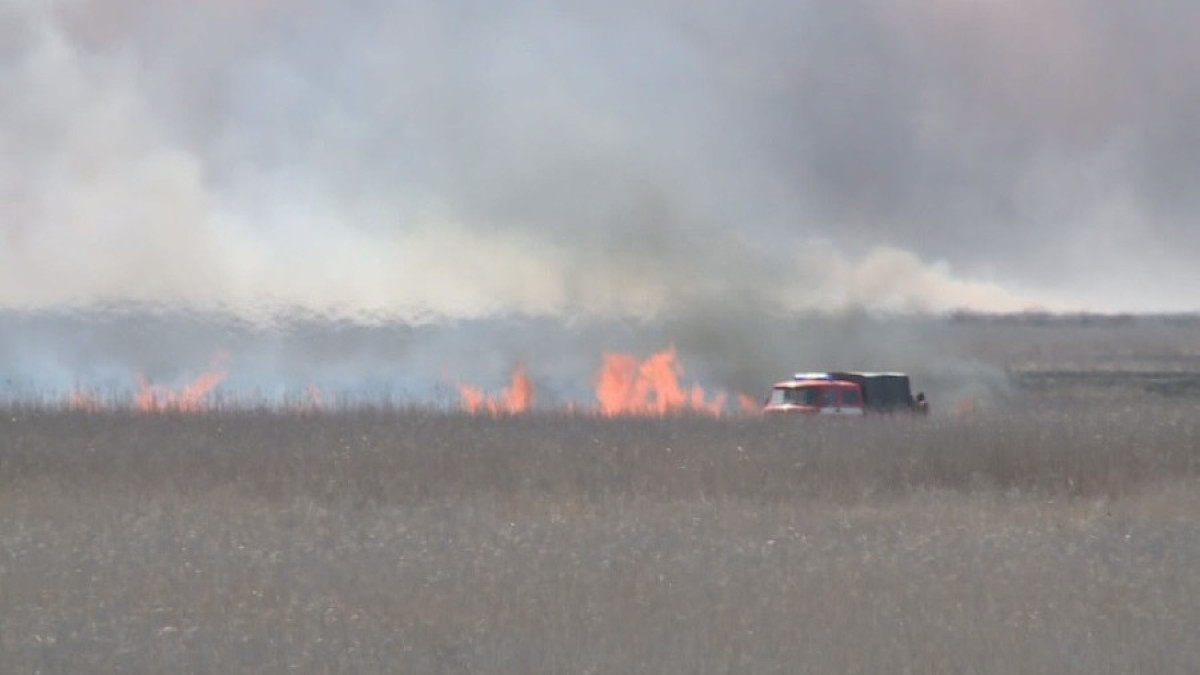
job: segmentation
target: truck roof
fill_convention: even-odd
[[[793,376],[793,380],[830,380],[834,379],[828,372],[802,371],[800,372],[796,372]]]
[[[859,385],[851,381],[829,378],[809,378],[805,379],[797,379],[781,381],[772,386],[775,388],[797,388],[810,387],[816,385],[842,389],[843,388],[858,388]]]
[[[855,375],[865,377],[880,377],[884,376],[897,377],[906,377],[907,373],[896,371],[832,371],[828,372],[804,371],[800,371],[793,374],[793,379],[800,380],[839,379],[847,375]]]

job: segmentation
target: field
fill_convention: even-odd
[[[1196,388],[1200,330],[1194,322],[1040,322],[961,319],[941,329],[975,359],[1009,375],[1009,386],[964,415],[939,406],[931,418],[811,421],[728,418],[608,419],[554,412],[500,418],[410,409],[309,414],[256,411],[191,414],[85,413],[11,404],[0,418],[0,671],[17,673],[260,672],[548,673],[1200,673],[1200,420]]]

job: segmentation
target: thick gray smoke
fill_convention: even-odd
[[[0,15],[0,304],[25,309],[129,301],[234,312],[246,316],[292,311],[405,320],[512,313],[646,315],[748,298],[771,311],[854,306],[901,310],[1072,308],[1131,311],[1194,308],[1183,281],[1195,282],[1197,175],[1200,171],[1200,67],[1190,34],[1200,11],[1189,3],[1077,0],[1019,3],[949,0],[698,3],[673,2],[513,2],[492,8],[466,2],[187,2],[183,0],[1,1]]]
[[[550,320],[665,320],[718,365],[735,352],[773,349],[763,326],[799,311],[1010,311],[1030,308],[1117,311],[1194,310],[1200,191],[1200,60],[1192,36],[1200,6],[1168,0],[1132,4],[1119,0],[839,0],[694,3],[675,0],[474,3],[457,0],[240,0],[0,0],[0,311],[57,312],[124,306],[211,313],[262,326],[287,319],[409,326],[514,316]]]

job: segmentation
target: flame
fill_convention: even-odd
[[[140,388],[134,399],[134,409],[140,412],[198,412],[208,408],[207,396],[227,377],[227,372],[219,365],[225,358],[223,354],[218,359],[218,365],[211,371],[203,373],[195,380],[178,391],[174,391],[166,387],[152,384],[143,376],[139,376]]]
[[[698,384],[687,386],[681,383],[684,370],[678,359],[676,349],[672,346],[643,359],[628,354],[608,353],[602,354],[602,364],[593,379],[595,400],[591,405],[568,401],[563,408],[569,414],[590,414],[608,417],[627,416],[662,416],[684,413],[700,413],[717,417],[726,413],[728,395],[724,393],[711,394]],[[228,378],[224,363],[228,357],[223,353],[218,355],[211,369],[178,390],[154,384],[144,376],[138,375],[139,386],[132,401],[132,410],[143,413],[182,412],[200,412],[214,409],[213,392]],[[537,392],[523,362],[514,366],[509,386],[493,396],[480,387],[466,384],[458,384],[461,409],[473,414],[516,415],[532,411]],[[282,403],[286,409],[307,414],[326,411],[324,392],[311,383],[304,396]],[[87,391],[75,389],[66,403],[71,410],[97,412],[112,404]],[[736,407],[746,414],[759,412],[760,406],[751,396],[743,394],[736,397]],[[254,400],[240,397],[235,392],[222,398],[222,407],[255,406]]]
[[[678,381],[684,370],[677,360],[675,348],[672,346],[639,362],[635,357],[624,354],[604,354],[602,367],[595,379],[595,394],[598,404],[598,412],[603,416],[638,415],[664,415],[687,411],[695,411],[719,416],[725,407],[726,395],[719,394],[710,400],[701,386],[695,385],[685,391]]]
[[[629,354],[603,353],[601,367],[594,379],[595,404],[590,412],[608,417],[627,416],[662,416],[687,412],[697,412],[714,416],[723,415],[728,398],[722,392],[711,396],[700,385],[684,386],[679,382],[684,373],[673,346],[641,360]],[[518,364],[513,373],[510,386],[496,396],[490,396],[480,387],[464,384],[458,384],[462,410],[475,414],[518,414],[530,411],[534,398],[534,389],[523,364]],[[759,407],[752,397],[743,394],[739,399],[741,410],[756,413]],[[574,414],[583,409],[573,401],[566,405],[567,412]]]
[[[741,412],[745,414],[755,414],[762,411],[763,405],[758,400],[751,396],[743,393],[738,395],[738,402]]]
[[[481,388],[468,385],[459,385],[459,391],[462,398],[462,408],[471,413],[488,413],[493,415],[506,414],[517,414],[527,412],[531,409],[535,398],[535,388],[527,373],[523,363],[517,363],[511,377],[510,386],[494,397],[488,396]]]
[[[102,405],[100,401],[93,393],[84,390],[76,389],[71,392],[68,402],[68,408],[73,411],[80,411],[92,413],[100,412]]]

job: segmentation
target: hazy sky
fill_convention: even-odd
[[[1110,311],[1198,310],[1200,223],[1200,3],[1184,0],[762,0],[722,1],[650,0],[468,2],[464,0],[0,0],[0,309],[62,308],[134,302],[254,316],[282,312],[402,321],[517,314],[545,317],[692,314],[734,306],[776,315],[799,309],[857,307],[900,310],[1065,308]]]

